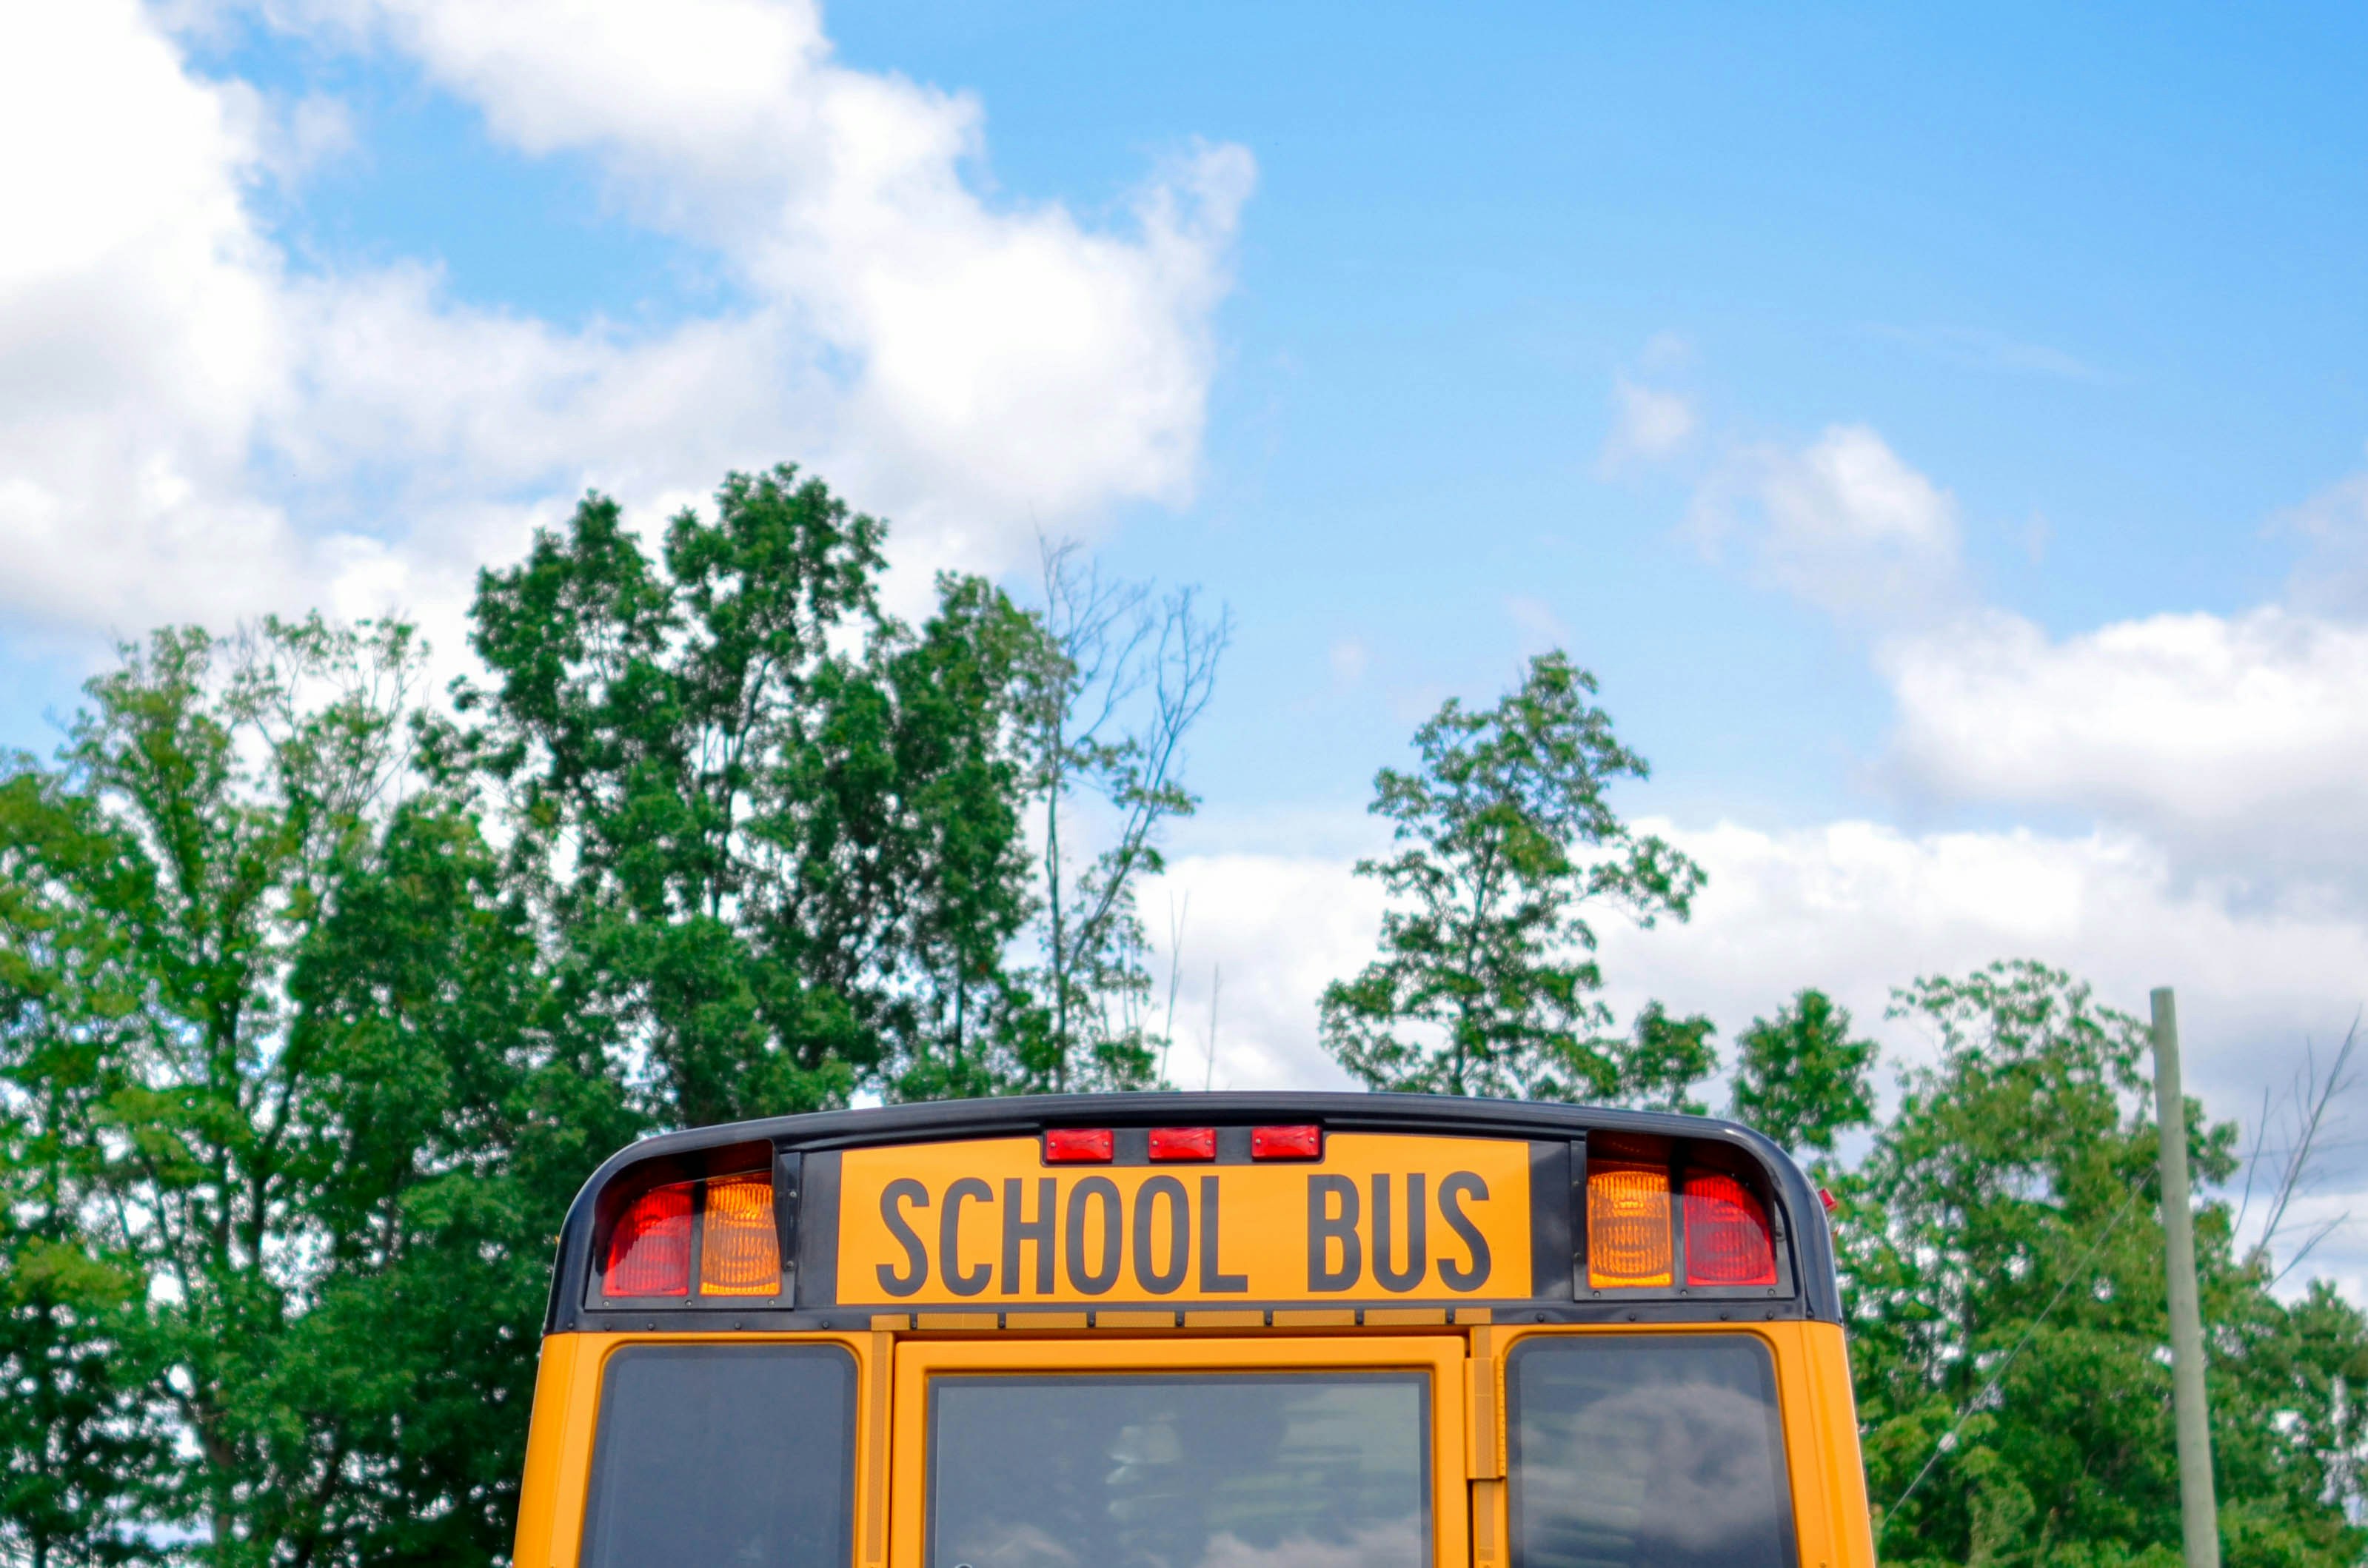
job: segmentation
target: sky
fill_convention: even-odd
[[[1385,840],[1365,811],[1372,778],[1445,697],[1490,702],[1549,646],[1595,671],[1622,734],[1655,765],[1616,804],[1699,858],[1711,879],[1690,924],[1601,927],[1613,1002],[1710,1013],[1725,1040],[1808,984],[1845,1001],[1899,1068],[1930,1045],[1884,1010],[1893,985],[2011,956],[2061,964],[2129,1011],[2177,986],[2193,1089],[2249,1129],[2368,1003],[2368,116],[2357,85],[2368,20],[2357,7],[1404,7],[895,1],[834,10],[775,0],[84,0],[0,10],[0,745],[44,750],[112,641],[171,619],[225,625],[276,609],[410,615],[458,658],[469,582],[597,485],[647,519],[706,495],[725,471],[794,460],[892,524],[893,597],[918,607],[935,568],[985,571],[1025,591],[1040,534],[1084,540],[1110,570],[1229,605],[1235,634],[1189,767],[1203,802],[1144,906],[1164,946],[1179,925],[1178,1030],[1219,1087],[1335,1086],[1314,999],[1371,956],[1381,900],[1350,867]],[[2368,1085],[2341,1097],[2310,1215],[2346,1221],[2322,1256],[2356,1287],[2368,1274]]]

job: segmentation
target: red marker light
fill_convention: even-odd
[[[1148,1156],[1154,1162],[1212,1161],[1216,1157],[1216,1133],[1214,1128],[1172,1128],[1152,1130],[1148,1136]]]
[[[688,1296],[689,1289],[692,1216],[692,1185],[684,1183],[657,1187],[640,1196],[619,1218],[610,1235],[602,1290],[609,1297]]]
[[[1255,1160],[1317,1160],[1323,1155],[1322,1129],[1316,1125],[1262,1127],[1254,1129],[1251,1137],[1251,1157]]]
[[[1685,1176],[1683,1194],[1688,1284],[1693,1286],[1773,1286],[1778,1282],[1770,1226],[1764,1208],[1746,1187],[1730,1176],[1697,1172]]]
[[[1111,1163],[1114,1151],[1113,1133],[1109,1130],[1054,1129],[1047,1131],[1044,1136],[1043,1156],[1046,1163]]]

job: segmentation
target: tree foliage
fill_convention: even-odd
[[[884,528],[791,469],[728,478],[710,516],[684,511],[651,547],[598,494],[513,565],[482,574],[471,621],[484,674],[439,709],[421,691],[424,653],[404,626],[276,622],[226,642],[192,629],[160,631],[98,679],[54,763],[17,756],[0,769],[0,1556],[59,1564],[199,1557],[218,1564],[495,1562],[507,1551],[552,1237],[585,1174],[643,1131],[844,1104],[859,1087],[912,1098],[1143,1080],[1148,1037],[1103,1026],[1144,989],[1132,888],[1156,865],[1157,824],[1191,807],[1178,773],[1182,735],[1207,700],[1224,622],[1171,615],[1097,667],[1075,617],[1025,609],[983,578],[940,577],[933,613],[916,629],[879,607]],[[1050,904],[1028,824],[1082,787],[1124,814],[1110,850],[1062,887],[1078,918],[1035,964],[1027,937]],[[1152,718],[1133,729],[1132,698],[1148,681]]]
[[[1224,631],[1195,617],[1189,596],[1165,619],[1140,615],[1142,590],[1110,588],[1057,552],[1046,573],[1047,609],[1030,613],[979,577],[941,576],[935,613],[916,631],[879,607],[884,528],[789,467],[725,482],[712,521],[689,509],[671,519],[654,559],[610,500],[591,495],[516,567],[482,574],[472,621],[489,682],[462,687],[436,753],[447,776],[488,778],[503,804],[515,872],[555,939],[570,1001],[647,1071],[646,1106],[656,1119],[695,1124],[840,1106],[865,1085],[902,1098],[1144,1085],[1153,1056],[1131,1006],[1147,989],[1132,892],[1158,865],[1156,827],[1192,805],[1178,776],[1180,741],[1207,701]],[[1064,809],[1082,786],[1120,814],[1112,846],[1075,873]],[[1031,923],[1043,933],[1042,964],[1028,965],[1018,949]],[[1146,681],[1154,701],[1140,732],[1123,727]],[[1031,813],[1042,813],[1041,867],[1027,836]]]
[[[2142,1074],[2143,1026],[2095,1001],[2085,985],[2035,963],[2013,963],[1903,988],[1895,1009],[1933,1034],[1938,1061],[1907,1074],[1901,1107],[1878,1131],[1869,1158],[1840,1182],[1838,1220],[1870,1486],[1887,1562],[2178,1563],[2180,1533],[2156,1140]],[[2265,1267],[2236,1255],[2225,1203],[2203,1205],[2195,1225],[2226,1558],[2232,1568],[2353,1563],[2368,1537],[2350,1522],[2362,1505],[2368,1324],[2323,1282],[2291,1302],[2271,1295]],[[2190,1102],[2191,1148],[2200,1181],[2222,1183],[2233,1170],[2234,1127],[2209,1123]]]
[[[1730,1115],[1763,1131],[1790,1151],[1832,1153],[1838,1133],[1868,1125],[1875,1113],[1871,1072],[1877,1053],[1873,1041],[1852,1039],[1851,1015],[1817,989],[1804,988],[1770,1020],[1757,1018],[1737,1037]]]
[[[1709,1063],[1707,1019],[1670,1020],[1656,1007],[1641,1017],[1633,1040],[1606,1040],[1599,1032],[1609,1024],[1588,905],[1618,906],[1647,926],[1664,914],[1684,919],[1703,877],[1694,862],[1656,836],[1634,835],[1611,808],[1607,792],[1618,779],[1647,777],[1645,759],[1618,741],[1591,676],[1557,652],[1532,659],[1520,687],[1486,711],[1452,699],[1416,732],[1418,768],[1379,773],[1372,812],[1393,822],[1397,854],[1359,861],[1356,874],[1379,881],[1390,898],[1377,959],[1352,980],[1329,985],[1320,1006],[1325,1046],[1350,1073],[1373,1088],[1551,1099],[1631,1100],[1676,1104]]]
[[[515,861],[563,948],[564,983],[583,1007],[646,1061],[653,1099],[692,1125],[838,1104],[883,1057],[894,914],[872,892],[918,848],[894,817],[893,714],[864,653],[884,626],[874,599],[882,528],[788,473],[727,481],[712,524],[688,509],[671,522],[654,562],[612,500],[587,497],[564,533],[541,532],[519,565],[481,573],[472,637],[492,682],[458,692],[463,723],[445,764],[482,769],[501,790]]]
[[[151,1550],[126,1519],[197,1528],[216,1563],[484,1558],[503,1549],[516,1479],[510,1432],[529,1389],[532,1275],[585,1163],[634,1131],[604,1072],[536,981],[533,935],[461,801],[409,787],[406,719],[419,656],[402,627],[333,630],[313,619],[224,645],[195,631],[161,633],[98,680],[56,768],[20,759],[0,788],[0,1078],[6,1085],[17,1240],[0,1284],[15,1354],[37,1358],[36,1397],[10,1413],[44,1429],[11,1455],[42,1454],[48,1489],[14,1490],[8,1523],[51,1562],[128,1560]]]
[[[685,511],[649,541],[598,495],[480,585],[472,620],[484,676],[432,703],[406,627],[274,621],[238,638],[162,631],[95,679],[58,755],[0,767],[0,1561],[51,1564],[491,1564],[508,1551],[552,1238],[583,1176],[614,1147],[657,1128],[844,1104],[859,1090],[907,1098],[1144,1084],[1158,1058],[1135,894],[1169,823],[1193,810],[1182,744],[1212,693],[1228,622],[1052,549],[1036,609],[979,578],[946,575],[918,626],[882,609],[882,527],[788,468],[727,480],[711,515]],[[1731,1108],[1800,1152],[1842,1196],[1837,1224],[1872,1494],[1888,1562],[2173,1568],[2178,1540],[2156,1158],[2139,1027],[2064,974],[2027,962],[1916,983],[1893,1009],[1934,1043],[1878,1120],[1869,1044],[1826,994],[1806,989],[1737,1037]],[[1448,703],[1417,733],[1417,767],[1376,780],[1396,851],[1358,866],[1390,895],[1376,960],[1323,997],[1325,1043],[1374,1087],[1590,1099],[1694,1113],[1715,1063],[1711,1020],[1649,1003],[1616,1033],[1596,959],[1595,911],[1685,918],[1702,875],[1681,853],[1622,823],[1608,793],[1646,773],[1566,657],[1547,654],[1492,709]],[[2368,1548],[2368,1321],[2324,1281],[2277,1295],[2267,1241],[2238,1251],[2225,1202],[2235,1134],[2189,1106],[2217,1464],[2229,1568],[2342,1568]],[[2311,1096],[2277,1213],[2344,1073],[2342,1058]],[[1837,1135],[1865,1126],[1867,1153],[1844,1169]]]

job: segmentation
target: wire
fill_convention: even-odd
[[[1884,1512],[1882,1527],[1874,1533],[1877,1551],[1892,1519],[1930,1472],[1942,1455],[1949,1451],[1965,1422],[1998,1387],[2007,1370],[2076,1281],[2087,1275],[2088,1267],[2134,1205],[2141,1189],[2133,1187],[2111,1221],[2073,1270],[2069,1271],[2042,1312],[2030,1324],[1981,1390],[1960,1409],[1953,1422],[1910,1483]]]

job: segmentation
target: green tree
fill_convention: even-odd
[[[919,1100],[1008,1093],[1038,1074],[1049,1034],[1047,1008],[1008,959],[1029,919],[1041,907],[1026,834],[1029,703],[1047,645],[1040,623],[982,578],[941,578],[938,611],[916,636],[897,635],[878,685],[888,777],[895,780],[906,819],[899,839],[907,846],[892,881],[903,915],[899,937],[906,983],[892,1031],[899,1043],[886,1085],[892,1098]]]
[[[1875,1109],[1870,1076],[1878,1051],[1873,1041],[1851,1039],[1851,1015],[1817,989],[1804,988],[1771,1020],[1757,1018],[1738,1038],[1729,1116],[1755,1127],[1790,1151],[1832,1153],[1839,1133],[1870,1124]]]
[[[468,728],[438,747],[447,777],[478,770],[506,804],[518,875],[538,892],[561,945],[565,983],[587,1016],[647,1061],[656,1081],[649,1109],[661,1119],[696,1124],[839,1104],[884,1054],[867,983],[893,918],[864,897],[879,858],[878,735],[849,659],[833,640],[860,642],[880,622],[874,594],[883,528],[788,471],[726,480],[712,525],[688,509],[671,522],[654,563],[612,500],[588,495],[564,532],[541,531],[519,565],[480,573],[472,639],[493,684],[458,687],[455,703]]]
[[[1633,834],[1606,798],[1616,780],[1647,777],[1645,759],[1617,741],[1592,676],[1557,652],[1532,659],[1521,687],[1485,711],[1450,700],[1417,732],[1417,771],[1382,770],[1372,811],[1395,824],[1395,856],[1359,861],[1356,873],[1379,881],[1392,899],[1381,933],[1381,955],[1356,978],[1327,986],[1320,1009],[1325,1047],[1372,1088],[1555,1099],[1682,1099],[1684,1072],[1709,1065],[1705,1019],[1674,1025],[1656,1007],[1641,1019],[1633,1040],[1606,1040],[1598,1033],[1610,1020],[1588,907],[1600,903],[1623,909],[1646,926],[1664,915],[1684,919],[1703,875],[1696,864],[1658,837]]]
[[[72,1229],[9,1259],[10,1330],[45,1312],[77,1335],[80,1370],[51,1379],[63,1400],[12,1407],[5,1439],[91,1460],[33,1508],[63,1506],[87,1556],[129,1554],[127,1498],[143,1524],[195,1527],[205,1560],[220,1564],[491,1560],[507,1549],[548,1239],[584,1169],[636,1129],[597,1042],[587,1048],[541,973],[532,926],[461,799],[416,787],[407,734],[421,655],[404,627],[333,630],[313,619],[222,644],[198,631],[162,632],[97,680],[55,767],[19,758],[0,786],[0,1078],[12,1115],[13,1177],[40,1188],[17,1220]],[[161,1418],[176,1441],[142,1442]]]
[[[659,1122],[696,1124],[841,1105],[866,1085],[900,1098],[1142,1085],[1156,1060],[1141,1019],[1148,986],[1133,889],[1158,868],[1160,825],[1193,807],[1178,776],[1182,737],[1207,702],[1225,631],[1184,595],[1155,607],[1143,587],[1108,583],[1067,550],[1047,552],[1045,608],[1030,612],[982,578],[941,575],[935,612],[916,629],[883,613],[877,599],[886,528],[788,466],[724,481],[711,520],[689,509],[673,518],[653,557],[609,499],[587,496],[564,530],[540,533],[523,562],[482,574],[472,619],[489,682],[458,690],[459,722],[438,734],[437,761],[449,778],[479,779],[505,804],[517,871],[555,937],[569,993],[622,1051],[650,1065],[645,1111]],[[1079,855],[1075,804],[1085,796],[1115,824],[1100,852]],[[1041,963],[1024,961],[1030,932],[1042,935]]]
[[[2144,1026],[2095,1002],[2086,986],[2041,965],[2016,962],[1902,989],[1894,1010],[1931,1030],[1939,1057],[1907,1074],[1902,1102],[1860,1169],[1841,1179],[1838,1223],[1868,1472],[1885,1562],[2176,1564],[2180,1538],[2154,1128],[2141,1071]],[[2226,1204],[2207,1200],[2196,1218],[2226,1559],[2233,1568],[2355,1563],[2368,1536],[2350,1522],[2363,1501],[2359,1465],[2368,1427],[2359,1393],[2368,1369],[2368,1324],[2323,1283],[2291,1303],[2271,1294],[2266,1268],[2235,1255]],[[2198,1181],[2223,1182],[2232,1169],[2233,1127],[2210,1125],[2189,1105]]]
[[[13,758],[0,771],[0,1559],[42,1565],[141,1562],[149,1556],[131,1528],[160,1482],[168,1433],[147,1395],[141,1308],[145,1278],[135,1259],[108,1256],[86,1238],[76,1206],[85,1192],[81,1137],[96,1115],[90,1031],[82,1023],[85,977],[111,942],[104,917],[52,895],[35,845],[51,838],[60,801],[32,773],[29,759]]]
[[[1650,1001],[1640,1011],[1627,1041],[1598,1043],[1617,1074],[1606,1100],[1640,1108],[1699,1115],[1707,1115],[1708,1107],[1691,1096],[1691,1090],[1715,1069],[1716,1058],[1710,1041],[1715,1027],[1705,1015],[1671,1017],[1662,1003]]]
[[[1185,615],[1193,659],[1125,656],[1083,672],[1067,663],[1083,648],[979,578],[941,577],[936,613],[916,630],[878,609],[881,527],[785,468],[725,482],[713,521],[676,517],[655,560],[598,495],[514,567],[482,576],[473,632],[492,677],[433,715],[418,700],[424,653],[404,626],[272,622],[239,639],[161,631],[97,680],[55,762],[0,762],[0,1551],[47,1564],[197,1559],[228,1565],[496,1562],[508,1550],[552,1234],[586,1172],[651,1127],[839,1103],[864,1082],[906,1098],[1140,1079],[1143,1030],[1110,1014],[1140,988],[1133,882],[1156,867],[1156,827],[1190,805],[1175,767],[1222,638]],[[1087,789],[1123,813],[1116,848],[1067,871],[1061,963],[1026,964],[1030,923],[1044,909],[1029,813],[1067,789]],[[1109,731],[1141,675],[1152,683],[1151,727]],[[1047,778],[1047,715],[1068,746]],[[1161,682],[1188,674],[1180,710]]]
[[[146,1398],[136,1270],[86,1250],[59,1211],[56,1190],[37,1176],[16,1187],[0,1216],[0,1559],[46,1568],[141,1562],[151,1557],[132,1528],[156,1480],[168,1436]],[[12,1175],[39,1167],[14,1163],[26,1150],[7,1149]],[[28,1225],[14,1217],[28,1210],[36,1218]]]

